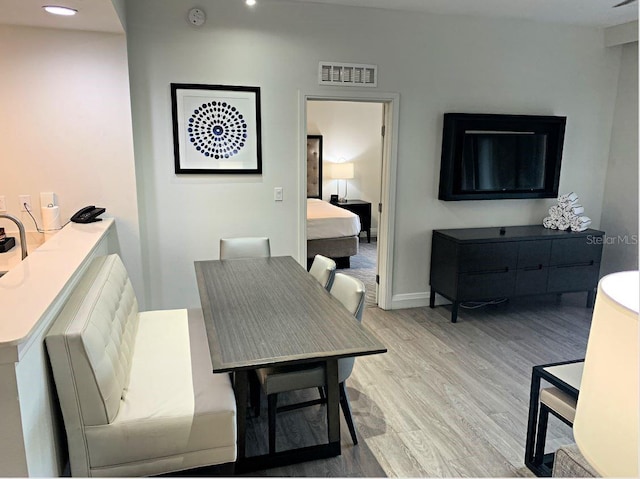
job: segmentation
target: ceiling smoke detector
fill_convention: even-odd
[[[202,9],[198,8],[191,8],[188,13],[188,20],[192,25],[197,26],[201,26],[205,23],[206,19],[206,14]]]

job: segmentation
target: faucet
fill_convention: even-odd
[[[21,221],[17,218],[13,216],[8,214],[4,214],[0,213],[0,218],[8,219],[14,222],[17,226],[19,231],[20,243],[22,255],[22,260],[24,260],[28,254],[27,251],[26,236],[24,227]]]

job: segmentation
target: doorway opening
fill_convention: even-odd
[[[397,127],[393,114],[397,109],[397,95],[390,95],[386,97],[335,97],[305,96],[303,104],[303,129],[306,146],[302,169],[307,185],[307,201],[322,201],[354,213],[360,221],[360,231],[357,235],[357,251],[349,250],[347,258],[340,258],[337,265],[345,267],[343,271],[363,281],[367,292],[365,302],[367,307],[378,306],[384,309],[391,309],[391,257],[393,238],[393,205],[395,201],[395,154],[397,146],[390,134]],[[311,227],[307,235],[307,215],[305,210],[304,237],[310,240],[302,249],[312,255],[314,248],[311,241],[316,233]],[[315,152],[321,156],[317,173],[307,159]],[[317,187],[308,187],[314,176],[319,175]],[[337,232],[328,235],[350,234]]]

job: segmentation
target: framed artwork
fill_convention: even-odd
[[[175,174],[262,174],[260,102],[260,88],[257,87],[171,83],[171,93],[175,170]]]
[[[321,135],[307,135],[307,198],[317,198],[322,199],[322,178],[323,154],[322,150],[323,144]]]

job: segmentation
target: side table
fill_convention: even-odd
[[[360,219],[362,231],[366,231],[368,244],[371,242],[370,229],[371,231],[371,204],[372,203],[357,199],[350,199],[343,202],[338,202],[334,204],[341,208],[346,209],[358,215]]]
[[[534,366],[532,372],[529,413],[525,450],[525,465],[539,477],[550,477],[552,472],[554,453],[544,454],[548,414],[551,413],[570,426],[572,426],[576,403],[578,396],[584,363],[584,359]],[[552,387],[540,389],[542,379],[552,385]]]

